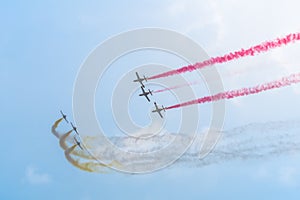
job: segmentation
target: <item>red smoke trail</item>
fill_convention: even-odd
[[[161,89],[160,90],[152,91],[154,93],[158,93],[167,91],[183,87],[193,85],[198,84],[200,83],[196,81],[194,82],[188,83],[180,85],[177,85],[172,87]]]
[[[149,77],[148,78],[149,80],[154,79],[165,77],[177,74],[194,71],[194,70],[203,68],[207,66],[219,63],[223,63],[228,62],[232,60],[241,58],[247,56],[253,56],[256,54],[269,51],[271,49],[273,49],[300,40],[300,33],[294,33],[290,34],[285,36],[286,37],[278,38],[276,39],[271,41],[267,41],[255,46],[253,46],[245,50],[244,49],[226,54],[222,56],[217,57],[213,57],[205,61],[196,63],[196,64],[185,66],[181,68],[173,70]]]
[[[229,99],[237,97],[250,95],[252,94],[256,94],[264,91],[283,87],[288,86],[292,84],[299,83],[300,81],[300,73],[296,73],[298,74],[293,74],[289,76],[281,78],[282,79],[262,84],[254,87],[246,88],[219,93],[215,95],[209,96],[186,102],[167,107],[164,109],[172,109],[186,106],[196,104],[200,104],[208,102],[217,101],[223,99]]]

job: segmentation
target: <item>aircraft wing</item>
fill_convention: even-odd
[[[79,146],[83,151],[83,149],[80,142],[75,138],[77,137],[74,137],[74,139],[78,147]]]
[[[162,119],[163,117],[160,110],[159,112],[158,110],[158,114],[159,114]]]
[[[69,122],[66,117],[64,118],[67,123],[69,123]]]
[[[137,72],[136,73],[137,78],[139,81],[140,78]]]
[[[146,99],[150,102],[150,100],[148,96],[149,95],[145,95]]]
[[[159,109],[155,101],[154,104],[156,108],[157,111]]]

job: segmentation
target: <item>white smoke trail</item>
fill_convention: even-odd
[[[56,120],[52,126],[51,131],[59,140],[60,147],[64,150],[64,153],[67,160],[74,166],[82,170],[90,172],[106,173],[108,172],[110,168],[109,167],[121,166],[119,162],[113,161],[106,165],[96,161],[96,159],[90,155],[88,151],[80,149],[77,144],[74,144],[73,137],[71,134],[73,130],[71,130],[65,133],[60,133],[56,130],[58,126],[61,122],[63,118],[59,118],[61,119]],[[78,149],[75,148],[78,147]]]
[[[176,165],[192,167],[199,167],[226,162],[233,160],[241,160],[266,158],[298,152],[300,152],[300,121],[277,121],[279,122],[257,123],[253,123],[222,132],[222,137],[209,155],[199,160],[199,152],[203,143],[206,138],[204,133],[198,134],[193,143],[185,154],[174,163]],[[120,156],[114,151],[107,149],[106,145],[102,145],[103,141],[96,137],[89,137],[83,138],[84,144],[87,150],[92,150],[98,159],[111,164],[102,164],[98,162],[87,152],[80,149],[75,149],[77,145],[70,144],[71,136],[71,131],[64,134],[59,133],[55,130],[61,120],[57,120],[52,128],[52,132],[55,136],[60,138],[60,146],[64,149],[67,160],[80,169],[91,172],[103,172],[108,167],[112,167],[130,164],[134,164],[138,165],[145,164],[150,164],[158,160],[156,158],[145,160],[133,160],[130,156],[124,157],[117,162],[113,159]],[[160,150],[165,147],[177,137],[183,144],[190,139],[188,135],[166,133],[162,135],[158,135],[148,138],[137,139],[132,137],[112,137],[108,138],[113,144],[127,152],[142,153],[147,153]],[[173,151],[165,151],[161,158],[168,156],[172,156]],[[181,149],[181,142],[176,145]]]
[[[287,121],[283,122],[256,123],[250,124],[222,132],[223,137],[209,155],[202,159],[199,159],[199,152],[204,140],[204,134],[200,134],[194,141],[187,152],[179,159],[177,160],[175,164],[193,166],[201,166],[239,159],[249,159],[266,158],[300,151],[300,126],[298,121]],[[176,137],[180,137],[183,143],[188,139],[186,135],[166,134],[165,135],[153,137],[143,140],[136,140],[135,138],[123,137],[113,137],[109,138],[114,144],[125,151],[132,152],[146,153],[159,150],[167,145]],[[101,146],[101,141],[96,142],[96,138],[93,144],[98,144],[97,151],[104,161],[118,156],[115,152],[105,148],[105,145]],[[122,166],[132,162],[131,157],[124,157],[122,161]],[[161,156],[172,156],[172,151],[169,151]],[[144,162],[147,163],[152,163],[151,159]],[[153,158],[154,162],[158,158]]]

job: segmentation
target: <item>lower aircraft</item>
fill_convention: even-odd
[[[80,142],[78,141],[76,137],[74,137],[74,140],[77,146],[81,148],[83,151],[83,149]]]
[[[156,109],[151,112],[157,112],[160,116],[162,119],[163,117],[161,113],[161,111],[165,111],[165,109],[163,105],[162,108],[159,108],[156,103],[155,101],[154,104],[156,108]]]

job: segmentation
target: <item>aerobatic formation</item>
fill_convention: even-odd
[[[252,56],[293,43],[300,40],[300,33],[292,33],[280,38],[258,44],[246,49],[230,52],[222,56],[212,57],[207,60],[173,70],[147,77],[145,75],[140,76],[138,72],[135,72],[136,78],[132,81],[139,84],[141,92],[138,96],[144,97],[149,103],[151,100],[151,96],[159,93],[201,83],[197,81],[181,85],[177,85],[158,90],[154,90],[146,89],[148,81],[184,73],[193,71],[216,64],[224,63],[248,56]],[[92,156],[88,151],[90,147],[84,145],[87,138],[81,138],[76,126],[68,120],[66,115],[60,110],[62,117],[55,122],[52,127],[52,132],[59,140],[60,147],[64,150],[66,159],[72,164],[80,169],[91,172],[107,172],[110,167],[116,166],[120,166],[123,164],[113,160],[109,163],[101,163]],[[300,72],[299,72],[268,82],[251,87],[232,90],[197,98],[186,102],[180,102],[176,104],[167,106],[159,106],[157,102],[153,102],[155,109],[151,111],[157,114],[162,118],[164,118],[164,112],[174,109],[195,104],[200,104],[227,99],[257,94],[268,90],[277,89],[296,84],[300,82]],[[60,133],[56,130],[62,121],[64,121],[70,125],[71,130],[64,133]]]
[[[67,121],[67,117],[61,110],[60,112],[62,116],[62,117],[55,121],[53,125],[52,126],[51,131],[59,140],[59,144],[62,149],[64,152],[66,159],[74,166],[82,170],[90,172],[96,172],[105,173],[109,171],[109,167],[121,165],[115,161],[109,162],[111,163],[105,164],[101,163],[94,158],[89,152],[88,150],[88,146],[84,146],[78,137],[79,137],[79,132],[77,131],[77,127],[74,126],[72,122]],[[66,123],[71,124],[71,130],[68,131],[64,133],[61,133],[57,130],[60,123],[64,120]],[[73,136],[72,132],[74,132]]]

